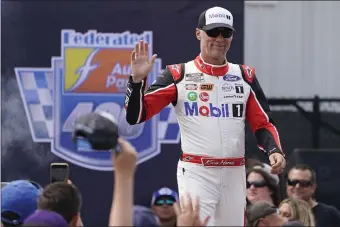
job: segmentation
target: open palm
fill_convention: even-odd
[[[181,196],[180,203],[181,204],[175,203],[174,206],[174,210],[176,214],[177,218],[177,225],[178,227],[183,226],[191,226],[200,227],[207,226],[208,223],[210,219],[210,216],[208,216],[202,221],[201,222],[200,215],[200,205],[199,198],[196,198],[196,201],[195,206],[190,196],[187,192],[187,202],[184,201],[184,197]]]
[[[147,43],[142,40],[138,43],[136,43],[135,48],[132,53],[131,58],[131,67],[133,79],[134,82],[139,82],[141,81],[148,76],[148,75],[152,70],[153,65],[156,59],[157,55],[153,55],[150,61],[149,58],[149,44]]]

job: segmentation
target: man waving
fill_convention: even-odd
[[[193,196],[199,196],[201,204],[201,218],[211,217],[209,225],[232,226],[244,226],[244,217],[246,186],[244,161],[245,147],[245,120],[249,121],[251,128],[257,139],[258,146],[269,158],[273,173],[281,173],[285,166],[285,158],[281,147],[278,133],[270,116],[270,109],[264,94],[255,75],[255,69],[245,65],[234,64],[227,61],[226,55],[230,47],[233,37],[233,15],[227,10],[220,7],[214,7],[206,10],[200,15],[195,37],[199,40],[201,52],[194,60],[184,63],[168,65],[164,71],[151,86],[146,89],[146,77],[151,71],[156,55],[149,59],[149,50],[148,43],[141,41],[137,43],[133,52],[131,62],[132,74],[129,79],[126,95],[125,104],[127,121],[131,124],[138,124],[148,120],[171,103],[175,109],[181,132],[181,142],[182,154],[178,164],[177,177],[180,196],[188,192]]]

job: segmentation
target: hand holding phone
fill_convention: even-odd
[[[69,165],[66,163],[51,163],[50,168],[50,182],[52,183],[60,181],[67,182],[67,181],[69,177]]]

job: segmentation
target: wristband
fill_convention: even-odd
[[[285,154],[278,148],[274,148],[276,149],[273,149],[269,152],[266,154],[269,156],[274,153],[280,153],[285,159]]]

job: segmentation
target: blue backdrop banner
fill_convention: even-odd
[[[49,179],[49,163],[54,162],[69,162],[71,179],[80,189],[83,195],[83,205],[82,214],[85,225],[107,225],[113,190],[113,166],[108,152],[94,152],[89,149],[78,149],[71,140],[72,124],[79,114],[99,110],[108,110],[118,118],[120,134],[131,141],[138,151],[138,166],[136,174],[135,204],[150,205],[152,192],[164,186],[177,190],[176,177],[176,169],[180,151],[180,136],[175,114],[171,106],[166,107],[161,113],[143,124],[131,126],[126,122],[123,106],[127,77],[130,73],[130,55],[136,41],[142,39],[148,41],[152,50],[150,54],[157,54],[158,58],[148,80],[150,84],[160,74],[166,65],[190,61],[199,54],[199,42],[194,35],[200,13],[213,6],[220,6],[228,9],[233,13],[236,32],[228,56],[228,60],[235,63],[243,63],[243,1],[184,1],[70,1],[6,1],[2,3],[2,98],[2,181],[9,181],[27,177],[46,186]]]

